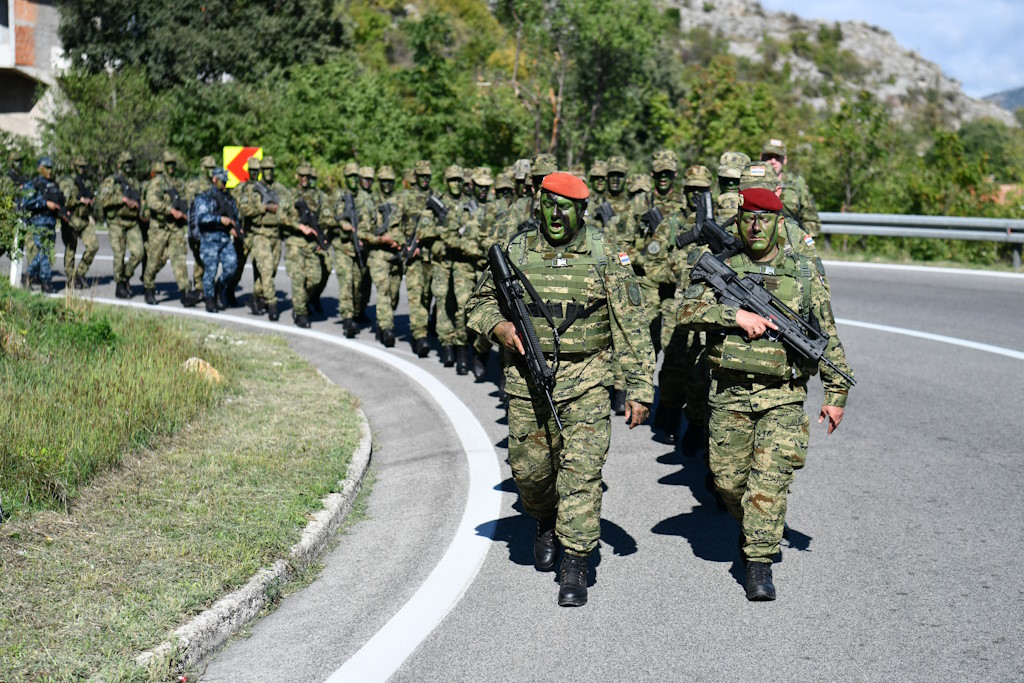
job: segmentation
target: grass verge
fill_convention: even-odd
[[[168,638],[171,631],[226,593],[245,583],[255,571],[285,556],[325,494],[335,490],[359,441],[357,403],[287,348],[286,342],[274,336],[249,335],[192,324],[192,340],[227,362],[230,392],[173,436],[152,439],[151,447],[125,455],[120,465],[82,487],[69,512],[47,510],[19,515],[0,527],[0,669],[4,680],[166,680],[166,669],[140,670],[134,664],[134,656]]]

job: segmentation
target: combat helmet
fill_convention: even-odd
[[[454,165],[454,164],[447,167],[445,171],[445,178],[446,182],[452,180],[463,180],[464,175],[462,170],[458,165]]]
[[[478,167],[473,171],[472,180],[475,185],[482,186],[490,186],[494,184],[494,178],[493,180],[491,169],[487,167]]]
[[[359,177],[372,180],[375,176],[375,172],[373,167],[368,165],[359,167],[358,172]]]
[[[359,166],[356,162],[352,161],[345,164],[343,168],[343,175],[346,176],[359,175]]]
[[[710,169],[702,165],[691,165],[684,171],[684,188],[710,188],[712,183],[712,175]]]
[[[392,166],[388,165],[382,165],[377,172],[377,176],[378,180],[389,180],[393,181],[397,179],[396,173]]]
[[[611,156],[607,161],[608,166],[607,173],[615,173],[628,174],[628,165],[624,157],[620,156]]]
[[[652,169],[654,173],[665,171],[677,172],[678,160],[674,151],[666,149],[662,149],[654,152],[652,156]]]
[[[273,156],[265,156],[260,163],[260,169],[274,169],[276,166]]]
[[[628,178],[628,192],[632,195],[642,192],[651,192],[652,188],[650,176],[645,174],[634,174]]]
[[[595,178],[607,177],[609,170],[608,162],[598,159],[593,163],[589,171],[589,177]]]
[[[515,185],[512,176],[507,173],[500,173],[497,177],[494,183],[495,190],[507,189],[514,190]]]
[[[719,161],[718,176],[724,178],[740,178],[744,167],[752,161],[747,155],[741,152],[727,151],[721,155]]]
[[[758,161],[747,164],[741,173],[739,187],[741,191],[746,189],[759,188],[769,190],[773,192],[777,190],[780,184],[776,173],[771,164],[764,162]]]
[[[531,165],[531,175],[535,177],[540,176],[544,176],[557,171],[557,161],[553,154],[543,153],[537,156],[533,161]]]
[[[296,174],[299,176],[311,176],[313,173],[313,169],[311,165],[308,161],[302,160],[298,165],[296,169]]]
[[[414,165],[414,172],[417,176],[421,175],[425,175],[429,176],[432,175],[431,164],[430,160],[417,160]]]
[[[523,158],[516,161],[513,165],[513,175],[516,180],[524,180],[530,177],[531,173],[531,160]]]

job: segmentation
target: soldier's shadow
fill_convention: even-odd
[[[533,544],[537,526],[535,519],[524,513],[521,503],[517,497],[511,508],[520,514],[499,519],[479,525],[476,529],[477,534],[506,544],[510,561],[518,565],[532,567],[534,563]],[[606,519],[601,519],[601,541],[595,551],[591,554],[588,566],[588,586],[592,586],[596,583],[597,575],[596,571],[601,562],[602,547],[607,546],[611,548],[613,555],[624,556],[635,554],[638,548],[636,539],[618,524]],[[503,492],[519,494],[513,479],[509,477],[494,488]],[[558,574],[556,570],[552,574],[554,582],[558,583]]]

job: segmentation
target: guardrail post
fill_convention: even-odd
[[[1015,271],[1020,271],[1022,264],[1022,247],[1024,247],[1021,243],[1015,243],[1012,248],[1013,266]]]

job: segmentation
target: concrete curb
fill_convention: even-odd
[[[324,550],[337,530],[347,517],[360,490],[371,460],[372,436],[366,415],[359,408],[360,428],[360,442],[351,460],[346,478],[338,483],[341,490],[322,499],[323,509],[316,513],[303,531],[301,540],[290,548],[288,559],[277,560],[272,567],[260,570],[244,586],[221,599],[187,623],[174,631],[173,638],[137,656],[136,661],[142,667],[165,657],[170,659],[175,669],[183,670],[198,664],[261,612],[270,600],[268,594],[289,581],[298,573],[309,567]]]

